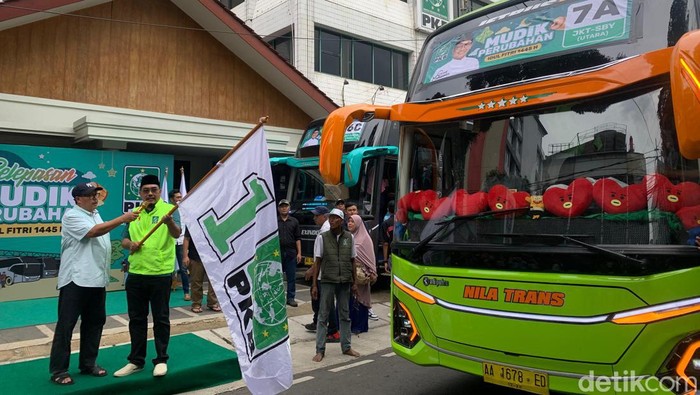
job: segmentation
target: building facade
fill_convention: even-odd
[[[485,0],[263,0],[222,0],[240,18],[325,93],[341,106],[355,103],[396,104],[404,100],[410,76],[425,39],[435,28],[458,16],[490,3]]]

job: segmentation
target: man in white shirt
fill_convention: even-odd
[[[431,82],[451,76],[479,69],[479,63],[478,59],[466,56],[472,48],[473,43],[472,39],[468,38],[458,41],[454,46],[452,52],[452,59],[447,63],[436,70],[431,79]]]
[[[61,385],[69,385],[74,383],[68,372],[72,333],[79,317],[81,318],[79,367],[81,374],[103,377],[108,373],[96,363],[102,331],[106,319],[106,288],[110,278],[109,273],[111,262],[111,246],[109,232],[122,224],[134,221],[139,216],[132,212],[128,212],[108,222],[104,223],[96,209],[98,205],[97,191],[104,189],[93,183],[80,183],[71,191],[76,205],[67,211],[62,218],[61,262],[58,277],[59,298],[58,303],[58,317],[51,350],[49,367],[52,382]]]

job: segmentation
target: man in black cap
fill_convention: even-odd
[[[69,385],[74,383],[68,371],[71,349],[72,333],[79,317],[81,318],[79,368],[81,373],[96,376],[104,376],[108,373],[96,363],[103,327],[106,321],[106,290],[110,277],[109,272],[112,259],[109,232],[124,223],[131,222],[137,218],[137,214],[128,212],[108,222],[103,222],[97,210],[98,203],[97,191],[104,189],[95,183],[82,183],[75,186],[71,192],[76,206],[66,211],[62,219],[61,238],[61,263],[58,276],[59,297],[58,302],[58,321],[54,332],[49,365],[52,382],[61,385]]]
[[[287,278],[287,305],[294,307],[299,306],[295,299],[295,280],[297,264],[301,262],[302,257],[301,252],[301,233],[298,220],[296,218],[289,216],[290,202],[286,199],[281,199],[278,204],[278,226],[279,236],[282,258],[282,266]]]
[[[129,271],[126,285],[131,351],[128,357],[129,363],[115,373],[114,377],[123,377],[140,371],[144,368],[147,349],[147,337],[149,306],[152,312],[153,321],[154,343],[157,355],[152,361],[154,365],[153,376],[158,378],[167,374],[168,347],[170,334],[169,305],[172,278],[176,256],[175,243],[181,232],[180,227],[169,213],[175,207],[161,199],[160,181],[156,175],[146,175],[141,178],[139,193],[144,207],[139,213],[138,219],[129,225],[122,235],[122,247],[129,250]],[[162,219],[164,225],[157,228],[143,244],[140,242],[156,225]]]

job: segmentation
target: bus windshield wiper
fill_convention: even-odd
[[[637,259],[622,253],[605,248],[579,240],[582,238],[593,238],[593,235],[580,235],[574,234],[570,235],[558,234],[533,234],[511,233],[488,233],[486,234],[479,234],[479,236],[488,236],[510,238],[518,238],[522,239],[526,238],[539,239],[558,239],[582,246],[589,250],[620,259],[644,265],[645,261]]]
[[[529,207],[520,207],[522,208],[517,208],[502,210],[482,212],[474,214],[461,216],[457,216],[435,223],[439,228],[427,236],[422,240],[411,250],[410,255],[411,259],[415,258],[435,236],[448,227],[449,225],[460,221],[471,220],[494,215],[499,215],[510,214],[529,210]]]

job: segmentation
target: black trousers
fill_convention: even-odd
[[[129,273],[126,282],[126,291],[129,320],[129,328],[131,343],[131,351],[128,357],[129,362],[141,367],[145,366],[145,359],[147,351],[147,333],[149,306],[152,312],[154,337],[156,356],[152,361],[154,365],[167,362],[169,357],[167,351],[170,335],[169,304],[171,289],[171,276],[150,276]]]
[[[106,318],[105,302],[106,298],[106,291],[105,287],[95,288],[78,286],[72,282],[60,288],[58,302],[58,320],[55,330],[50,355],[49,370],[52,375],[63,373],[68,371],[70,359],[72,334],[79,316],[81,320],[80,331],[80,343],[79,366],[80,371],[95,366],[101,337]]]

